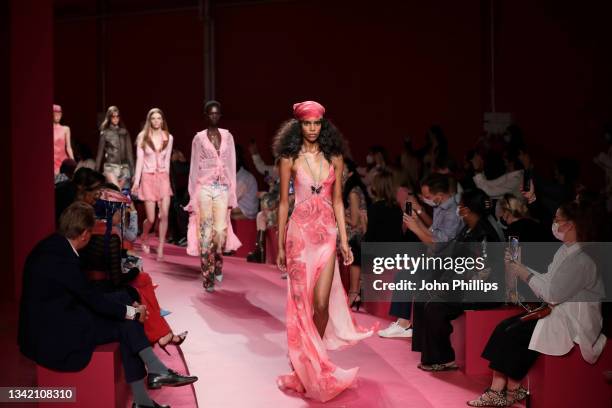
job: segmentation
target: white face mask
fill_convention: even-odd
[[[366,162],[367,164],[371,164],[374,163],[374,159],[372,155],[368,154],[366,158]]]
[[[559,223],[554,222],[552,225],[552,232],[555,238],[561,241],[564,241],[565,233],[559,231]]]
[[[460,209],[458,206],[456,209],[456,214],[460,219],[461,217],[460,213]]]
[[[433,200],[425,198],[423,198],[423,202],[428,205],[432,207],[436,207],[440,204],[435,203]]]

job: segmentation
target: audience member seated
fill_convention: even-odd
[[[433,209],[433,219],[427,213],[415,196],[409,196],[407,200],[412,206],[412,214],[403,213],[403,225],[422,242],[427,244],[448,242],[453,240],[463,225],[461,218],[457,215],[457,205],[459,196],[455,194],[453,186],[453,179],[448,175],[432,173],[422,181],[421,194],[424,202]],[[378,332],[379,336],[388,338],[397,337],[412,337],[411,323],[412,303],[402,299],[403,295],[398,293],[394,295],[390,308],[390,315],[398,318],[390,326]],[[396,281],[403,279],[403,272],[396,274]]]
[[[356,163],[349,159],[345,159],[345,164],[343,178],[343,199],[345,211],[345,220],[348,242],[354,257],[349,269],[349,281],[348,302],[350,307],[356,306],[358,311],[361,303],[361,291],[360,286],[361,276],[361,241],[367,229],[367,223],[366,216],[368,206],[372,203],[366,188],[357,172]],[[340,248],[339,244],[336,248]]]
[[[122,247],[120,228],[112,227],[120,223],[122,207],[128,203],[129,199],[119,192],[115,185],[108,183],[101,191],[101,195],[95,204],[96,222],[89,244],[81,251],[82,267],[91,281],[95,281],[102,291],[111,292],[124,289],[132,299],[136,300],[145,305],[150,313],[149,317],[144,323],[145,334],[151,343],[157,343],[165,352],[167,344],[180,345],[186,339],[187,331],[178,335],[174,335],[165,319],[161,316],[161,312],[150,275],[142,270],[142,261],[135,256],[124,257]]]
[[[499,215],[499,220],[506,226],[505,237],[516,237],[521,242],[548,242],[552,240],[552,236],[550,232],[544,229],[543,225],[538,221],[530,217],[529,210],[525,201],[522,197],[520,198],[511,194],[506,194],[498,201]]]
[[[171,158],[170,171],[170,181],[173,194],[170,205],[168,218],[169,222],[169,234],[168,243],[173,243],[180,246],[187,246],[187,232],[189,217],[189,213],[183,210],[183,207],[189,203],[188,182],[189,178],[190,164],[180,150],[173,149]]]
[[[54,182],[56,185],[59,183],[71,180],[73,176],[76,169],[77,163],[72,159],[68,158],[63,161],[60,166],[59,173],[55,177]]]
[[[450,336],[453,331],[451,321],[462,315],[464,308],[463,301],[469,300],[461,290],[451,290],[447,291],[439,290],[428,294],[420,293],[414,304],[413,319],[413,330],[412,351],[421,352],[421,362],[417,367],[425,371],[443,371],[454,370],[458,368],[455,362],[455,353],[451,345]],[[462,195],[458,208],[458,213],[465,225],[457,235],[454,241],[454,245],[447,245],[445,251],[450,251],[453,257],[470,257],[475,258],[481,256],[482,242],[499,242],[499,236],[488,220],[488,216],[491,207],[490,198],[481,190],[466,190]],[[496,255],[489,252],[487,266],[491,271],[491,280],[499,283],[503,281],[503,265],[497,265],[494,260],[503,258],[503,254]],[[465,273],[459,275],[453,269],[436,272],[432,274],[431,278],[439,282],[450,282],[454,279],[461,278],[467,280],[472,278]],[[471,308],[478,306],[485,308],[498,305],[486,303],[481,305],[470,304]],[[489,247],[488,251],[492,252],[493,248]]]
[[[39,242],[28,256],[25,262],[20,309],[18,341],[22,353],[40,365],[53,370],[64,371],[79,371],[87,366],[96,346],[112,342],[119,342],[126,380],[130,384],[134,398],[133,407],[168,407],[152,401],[145,389],[144,379],[148,371],[147,382],[148,388],[159,388],[163,386],[183,386],[197,381],[197,377],[181,375],[169,369],[156,357],[145,335],[142,323],[146,320],[147,310],[145,306],[132,302],[124,296],[104,295],[89,284],[80,269],[78,252],[88,244],[95,222],[94,211],[91,205],[77,201],[64,210],[60,218],[58,232]]]
[[[523,169],[515,169],[514,161],[504,161],[503,156],[495,153],[490,153],[484,161],[480,155],[476,154],[472,161],[475,172],[473,179],[475,185],[493,199],[497,199],[507,193],[519,196],[523,179]]]
[[[259,202],[257,196],[258,187],[256,178],[249,171],[245,169],[242,148],[240,145],[236,145],[236,166],[237,170],[236,177],[236,192],[238,207],[232,209],[231,216],[234,219],[255,219],[259,209]]]
[[[72,180],[61,182],[55,185],[55,218],[57,223],[62,212],[79,197],[93,205],[95,203],[97,191],[106,180],[102,174],[88,168],[79,168],[74,174]]]
[[[526,398],[527,392],[521,382],[540,354],[559,356],[567,354],[577,343],[585,361],[592,364],[596,362],[608,339],[602,333],[601,301],[604,297],[604,286],[596,264],[587,252],[584,242],[600,240],[592,233],[597,228],[591,228],[597,221],[593,216],[592,203],[569,202],[560,206],[556,213],[552,232],[562,243],[548,268],[547,274],[542,274],[506,256],[506,269],[528,284],[534,294],[547,304],[537,312],[522,314],[502,321],[492,334],[481,356],[490,362],[489,367],[494,371],[491,384],[480,397],[467,403],[471,406],[509,406]]]

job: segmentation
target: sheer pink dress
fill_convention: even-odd
[[[296,205],[287,226],[286,245],[286,263],[288,275],[288,290],[286,319],[289,360],[293,370],[290,374],[279,376],[277,382],[280,389],[296,391],[309,398],[324,402],[332,399],[352,384],[358,372],[358,367],[343,369],[334,365],[329,359],[327,350],[334,350],[354,343],[372,335],[373,331],[361,328],[356,325],[347,304],[347,298],[340,279],[338,261],[335,261],[334,272],[329,302],[329,320],[323,339],[319,335],[313,320],[313,299],[314,289],[320,273],[331,257],[336,257],[336,243],[337,227],[331,200],[335,176],[333,166],[329,166],[329,176],[316,187],[312,178],[305,170],[298,166],[294,182]]]

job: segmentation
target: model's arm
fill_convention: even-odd
[[[279,166],[280,166],[280,195],[278,207],[278,246],[277,265],[281,270],[285,270],[286,266],[285,251],[286,225],[288,216],[289,202],[288,198],[289,194],[289,183],[291,175],[291,171],[293,160],[289,158],[281,158]]]
[[[168,171],[168,173],[170,173],[170,169],[172,153],[173,145],[173,136],[169,134],[169,139],[168,144],[166,148],[164,162],[165,160],[165,167]]]
[[[74,160],[74,156],[71,144],[71,132],[69,127],[68,126],[64,126],[65,129],[66,151],[69,157]]]
[[[133,189],[136,190],[139,188],[140,181],[141,179],[142,171],[144,164],[144,150],[142,144],[143,135],[144,134],[140,133],[137,138],[136,145],[136,150],[137,154],[136,165],[135,173],[133,183]]]
[[[340,238],[340,243],[345,265],[353,263],[353,256],[349,249],[345,221],[345,211],[342,196],[342,177],[336,177],[333,187],[332,199],[332,203]],[[335,174],[339,175],[343,174],[343,170],[344,164],[342,156],[336,156],[332,158],[331,165],[334,165]]]
[[[199,149],[198,136],[196,135],[193,139],[192,143],[191,152],[190,170],[189,175],[188,187],[188,191],[190,198],[190,203],[186,209],[188,211],[195,211],[195,209],[191,207],[195,200],[196,191],[198,175],[198,159],[199,155],[198,150]]]
[[[101,131],[100,134],[99,142],[96,161],[96,165],[95,170],[99,172],[101,169],[102,161],[104,153],[105,143],[104,131]]]
[[[229,137],[228,139],[230,152],[229,163],[226,163],[227,171],[229,175],[230,183],[228,207],[233,208],[237,208],[236,183],[236,160],[234,140],[232,135],[228,132]]]

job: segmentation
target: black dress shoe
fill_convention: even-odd
[[[170,406],[168,405],[163,405],[157,404],[154,400],[153,402],[154,406],[148,405],[140,405],[133,402],[132,407],[133,408],[170,408]]]
[[[168,370],[168,373],[164,374],[154,374],[152,373],[148,374],[147,381],[148,388],[153,389],[158,389],[164,386],[168,386],[175,387],[187,385],[193,383],[199,379],[195,376],[183,376],[172,370]]]

